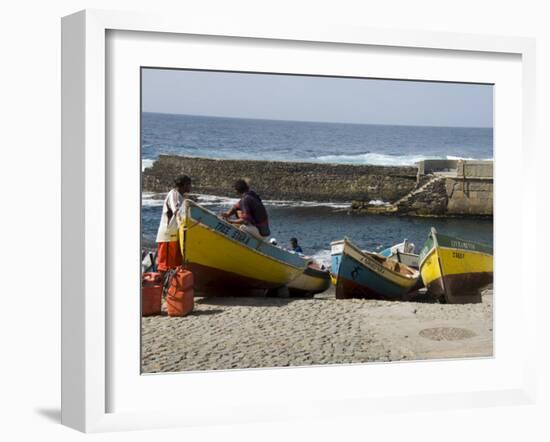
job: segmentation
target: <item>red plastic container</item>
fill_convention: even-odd
[[[167,292],[166,305],[168,315],[174,317],[180,317],[188,315],[194,309],[194,283],[193,274],[180,266],[177,269],[175,274],[170,281],[170,286]]]
[[[161,314],[162,298],[162,277],[160,273],[154,272],[149,272],[142,275],[142,303],[141,301],[142,309],[142,316],[149,316]]]

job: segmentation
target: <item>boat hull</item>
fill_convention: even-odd
[[[489,284],[493,281],[493,274],[488,272],[482,272],[478,273],[472,273],[452,275],[446,275],[439,279],[432,281],[427,287],[431,294],[439,298],[444,298],[446,303],[455,304],[477,303],[481,302],[481,295],[480,288]],[[466,287],[475,287],[468,290],[463,289]]]
[[[420,269],[422,279],[429,292],[447,303],[460,304],[481,302],[481,289],[493,281],[493,263],[492,248],[483,245],[440,235],[433,231],[428,239],[421,252]]]
[[[185,267],[192,271],[195,277],[195,288],[199,293],[216,295],[255,294],[265,290],[285,286],[302,274],[309,262],[297,255],[287,252],[242,231],[221,219],[211,212],[186,199],[184,208],[185,212],[180,228],[180,243]]]
[[[337,285],[337,277],[341,261],[344,244],[344,240],[339,241],[333,241],[331,244],[331,268],[330,266],[331,280],[332,284]]]
[[[288,287],[291,294],[301,296],[306,295],[310,295],[326,291],[330,287],[331,281],[329,271],[307,267],[302,274],[288,284]]]
[[[408,268],[411,276],[407,277],[384,266],[380,261],[386,259],[382,257],[376,258],[371,253],[363,252],[345,240],[336,277],[336,299],[361,298],[396,300],[401,299],[416,287],[419,277],[418,272]]]
[[[193,273],[195,280],[195,290],[199,293],[213,295],[226,295],[235,296],[244,295],[248,296],[253,295],[261,295],[265,294],[267,290],[281,287],[280,282],[271,282],[248,277],[234,272],[230,272],[217,268],[194,263],[188,263],[184,266]]]

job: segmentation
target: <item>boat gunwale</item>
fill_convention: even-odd
[[[419,255],[414,253],[402,252],[398,251],[397,250],[396,255],[407,256],[412,256],[418,258],[419,256]],[[390,257],[385,257],[390,259],[392,258]]]

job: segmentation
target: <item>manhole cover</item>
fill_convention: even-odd
[[[476,336],[474,332],[470,330],[462,328],[444,327],[438,327],[434,328],[430,328],[424,329],[419,332],[419,335],[425,338],[438,341],[450,341],[466,339]]]

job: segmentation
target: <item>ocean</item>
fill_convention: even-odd
[[[270,160],[300,162],[387,165],[412,165],[418,160],[439,158],[493,159],[493,128],[405,126],[304,122],[142,113],[142,168],[149,167],[160,154],[169,154],[217,158]],[[305,253],[328,265],[330,255],[329,242],[346,236],[362,248],[376,251],[407,239],[420,247],[426,238],[431,226],[446,234],[489,244],[493,244],[493,221],[489,219],[432,219],[348,214],[348,204],[328,204],[309,202],[264,201],[269,213],[272,236],[285,247],[291,237],[297,237]],[[145,247],[154,245],[164,195],[142,193],[142,240]],[[211,195],[199,195],[199,201],[215,212],[227,209],[235,200]]]

